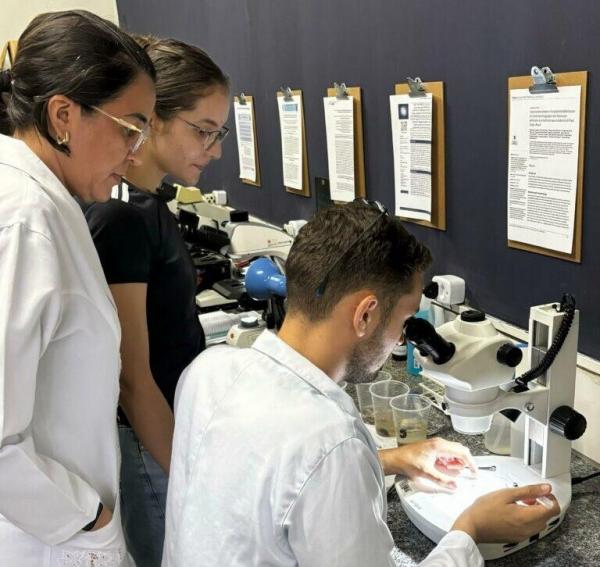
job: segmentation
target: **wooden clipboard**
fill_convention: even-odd
[[[9,68],[13,65],[16,57],[18,41],[14,40],[10,40],[5,43],[0,52],[0,70],[5,68],[6,61],[8,58]]]
[[[259,163],[258,144],[256,130],[256,120],[255,107],[253,101],[253,97],[248,95],[244,94],[244,98],[246,102],[252,104],[252,117],[254,140],[255,163],[256,167],[256,180],[254,181],[250,179],[240,178],[241,181],[246,184],[252,185],[257,187],[261,187],[260,167]],[[235,96],[234,99],[235,102],[239,103],[239,97]]]
[[[364,153],[364,142],[362,112],[361,87],[346,87],[346,91],[348,95],[353,97],[353,119],[354,141],[354,163],[355,185],[355,197],[366,198],[365,172]],[[335,88],[327,88],[327,97],[335,97],[337,93]]]
[[[584,162],[587,89],[588,71],[583,71],[554,74],[557,87],[581,85],[579,144],[576,203],[575,208],[575,221],[573,237],[573,246],[571,254],[565,253],[511,240],[507,241],[509,247],[545,255],[581,264],[582,252],[583,197],[583,184]],[[527,89],[533,84],[531,75],[526,76],[510,77],[508,81],[508,116],[510,125],[510,91],[516,89]]]
[[[302,173],[302,189],[297,189],[285,186],[286,191],[290,193],[306,197],[310,197],[310,188],[307,149],[305,126],[305,119],[302,90],[291,90],[291,94],[294,95],[300,96],[301,116],[302,140],[302,154],[303,158]],[[277,95],[278,99],[284,97],[284,94],[278,90]]]
[[[414,223],[423,226],[445,231],[446,225],[445,170],[445,139],[444,116],[444,83],[440,81],[423,83],[426,92],[432,94],[432,195],[431,221],[420,220],[401,217],[403,221]],[[395,84],[395,94],[408,94],[410,90],[407,83]]]

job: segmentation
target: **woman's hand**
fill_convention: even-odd
[[[94,525],[90,531],[96,531],[103,528],[109,524],[113,516],[112,512],[107,506],[103,506],[100,514]]]

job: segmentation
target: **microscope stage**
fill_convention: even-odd
[[[479,544],[479,548],[485,560],[498,558],[514,552],[536,541],[556,528],[562,520],[571,498],[571,480],[568,474],[548,480],[542,480],[538,474],[524,465],[522,459],[502,456],[485,456],[473,458],[480,470],[476,478],[467,468],[456,478],[457,490],[450,492],[426,480],[410,481],[404,478],[395,484],[403,508],[407,515],[420,531],[437,543],[451,528],[458,516],[479,497],[487,493],[505,488],[545,482],[552,484],[553,492],[561,507],[561,514],[551,520],[545,530],[523,542],[500,544]],[[485,469],[495,467],[495,470]]]

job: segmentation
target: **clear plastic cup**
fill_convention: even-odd
[[[427,436],[429,412],[432,404],[431,400],[422,395],[416,394],[408,394],[395,397],[390,401],[390,406],[392,413],[396,436],[399,445],[412,443],[425,440]]]
[[[484,434],[484,445],[491,453],[502,455],[510,455],[511,449],[511,435],[512,423],[510,419],[509,419],[499,412],[499,413],[494,414],[489,431]]]
[[[407,395],[410,389],[407,383],[392,380],[375,382],[371,384],[369,389],[373,403],[373,411],[375,428],[377,434],[383,437],[395,437],[396,435],[392,411],[390,404],[391,400],[396,397]]]
[[[379,371],[376,375],[373,381],[369,382],[355,384],[355,386],[358,403],[360,413],[363,420],[366,424],[374,425],[373,402],[369,389],[371,385],[376,382],[390,380],[392,379],[392,375],[386,371]]]

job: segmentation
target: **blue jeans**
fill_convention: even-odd
[[[160,466],[143,447],[132,429],[127,426],[119,425],[119,435],[122,459],[121,468],[121,517],[127,546],[138,567],[160,567],[165,531],[165,514],[168,477]]]

